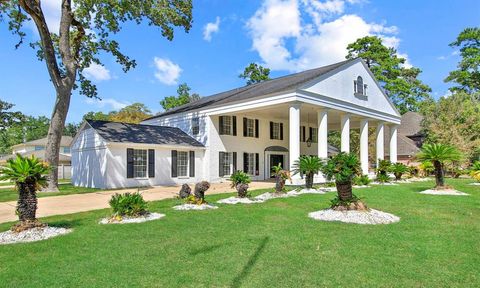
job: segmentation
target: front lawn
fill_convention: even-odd
[[[378,186],[353,191],[365,200],[369,206],[401,217],[400,223],[373,226],[316,221],[307,217],[307,213],[326,208],[334,193],[270,200],[262,204],[222,206],[218,209],[207,211],[174,211],[171,207],[180,200],[167,200],[150,203],[151,211],[165,213],[164,219],[138,224],[110,225],[96,223],[110,211],[104,210],[42,219],[52,225],[74,227],[71,234],[36,243],[0,246],[0,277],[3,287],[251,287],[480,287],[480,187],[466,185],[472,180],[455,180],[447,179],[447,183],[472,196],[438,196],[417,194],[433,185],[433,181],[395,186]],[[228,195],[210,195],[207,200],[213,202]],[[1,224],[0,231],[8,229],[10,224]]]
[[[90,188],[76,187],[69,183],[59,183],[59,192],[41,192],[37,193],[38,197],[61,196],[59,195],[77,194],[90,193],[95,192],[101,189]],[[5,188],[0,190],[0,202],[15,201],[18,199],[18,192],[13,188]]]

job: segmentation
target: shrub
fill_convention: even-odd
[[[305,175],[305,188],[310,190],[313,186],[314,175],[320,171],[322,167],[322,163],[319,157],[315,156],[302,156],[297,160],[296,160],[293,166],[293,175],[300,173],[301,174]]]
[[[236,171],[230,176],[231,186],[232,188],[236,188],[239,197],[242,198],[247,197],[248,192],[247,191],[249,187],[248,185],[251,181],[251,180],[250,176],[246,173],[242,171]]]
[[[430,161],[423,161],[419,166],[419,170],[421,171],[421,175],[424,177],[426,177],[430,175],[434,172],[435,169],[433,165]]]
[[[378,174],[376,178],[376,181],[380,183],[386,183],[390,182],[390,177],[386,174]]]
[[[408,171],[411,177],[418,177],[419,175],[420,169],[416,166],[412,165],[408,167]]]
[[[356,176],[353,180],[354,185],[361,186],[366,186],[370,184],[371,182],[371,180],[368,175],[359,175],[361,176]]]
[[[395,176],[395,180],[397,181],[401,180],[402,175],[406,173],[408,171],[408,167],[402,163],[394,163],[393,165],[392,163],[390,170]]]
[[[145,201],[140,193],[128,193],[120,194],[117,193],[110,198],[109,204],[113,211],[114,216],[121,216],[119,217],[126,216],[135,217],[147,214],[148,212],[147,210],[148,206],[146,201]]]
[[[376,181],[381,183],[385,183],[390,181],[390,178],[387,173],[391,171],[392,165],[392,163],[388,160],[383,160],[379,159],[378,162],[378,166],[376,169]]]
[[[417,154],[417,158],[421,161],[428,161],[432,163],[434,167],[436,184],[435,188],[442,189],[440,188],[445,188],[444,175],[444,170],[445,164],[460,160],[462,156],[460,152],[456,148],[452,146],[441,144],[425,144],[421,149],[421,151]]]
[[[475,161],[470,169],[470,176],[477,181],[480,182],[480,161]]]

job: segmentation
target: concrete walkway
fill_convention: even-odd
[[[43,197],[38,199],[38,205],[37,216],[38,218],[56,215],[62,215],[101,209],[109,208],[108,202],[114,193],[137,192],[136,188],[131,189],[103,191],[92,193],[67,195],[59,196]],[[157,187],[148,188],[141,191],[145,200],[152,201],[173,198],[179,193],[180,186],[155,186]],[[19,219],[15,214],[16,200],[9,202],[0,202],[0,223],[12,222]],[[230,187],[230,183],[213,184],[206,194],[230,193],[236,191]],[[264,182],[253,182],[249,185],[251,190],[270,188],[274,187],[274,183]]]

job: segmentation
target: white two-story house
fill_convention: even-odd
[[[110,188],[156,185],[172,185],[197,182],[203,180],[214,182],[224,181],[236,170],[242,170],[250,174],[253,180],[265,180],[272,177],[271,167],[279,164],[288,170],[301,155],[317,155],[323,159],[339,150],[328,144],[328,131],[341,130],[341,151],[350,151],[350,129],[360,129],[360,157],[363,173],[369,174],[369,145],[376,145],[375,159],[384,159],[384,138],[389,144],[390,160],[396,163],[397,129],[401,118],[399,113],[385,94],[362,59],[354,59],[278,78],[213,95],[173,109],[148,119],[140,124],[129,124],[100,121],[86,121],[74,139],[72,146],[73,183],[80,186]],[[376,143],[369,143],[368,136],[369,127],[376,128]],[[292,180],[294,184],[300,184],[304,181],[296,174]],[[319,174],[316,181],[322,181],[323,177]],[[385,135],[386,125],[390,133]]]

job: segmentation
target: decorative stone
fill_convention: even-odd
[[[173,207],[173,209],[178,210],[202,210],[217,209],[218,207],[213,205],[207,204],[199,204],[201,205],[193,204],[181,204],[183,205],[178,205]]]
[[[418,193],[420,193],[421,194],[438,195],[442,195],[461,196],[465,196],[469,195],[469,194],[452,189],[430,189],[426,190]]]
[[[331,209],[328,209],[309,213],[308,216],[316,220],[325,221],[337,221],[346,223],[365,224],[377,225],[378,224],[387,224],[394,223],[400,221],[399,217],[392,214],[372,209],[365,211],[353,210],[343,211],[339,211]]]
[[[44,227],[39,227],[26,230],[22,231],[18,233],[12,231],[8,231],[0,233],[0,245],[5,244],[23,243],[30,242],[34,242],[48,239],[54,237],[67,234],[74,230],[60,227],[52,227],[46,226]]]
[[[187,184],[183,184],[180,191],[179,192],[179,197],[182,199],[184,199],[191,195],[191,189],[189,185]]]
[[[217,203],[226,204],[232,204],[230,205],[239,204],[249,204],[262,203],[265,201],[263,200],[254,199],[248,198],[230,197],[228,198],[222,199],[218,201],[217,202]]]
[[[141,223],[145,222],[159,219],[164,217],[165,215],[166,214],[154,213],[149,213],[143,216],[135,217],[124,216],[119,220],[118,220],[114,218],[104,218],[98,223],[101,224],[120,224],[137,223]]]

